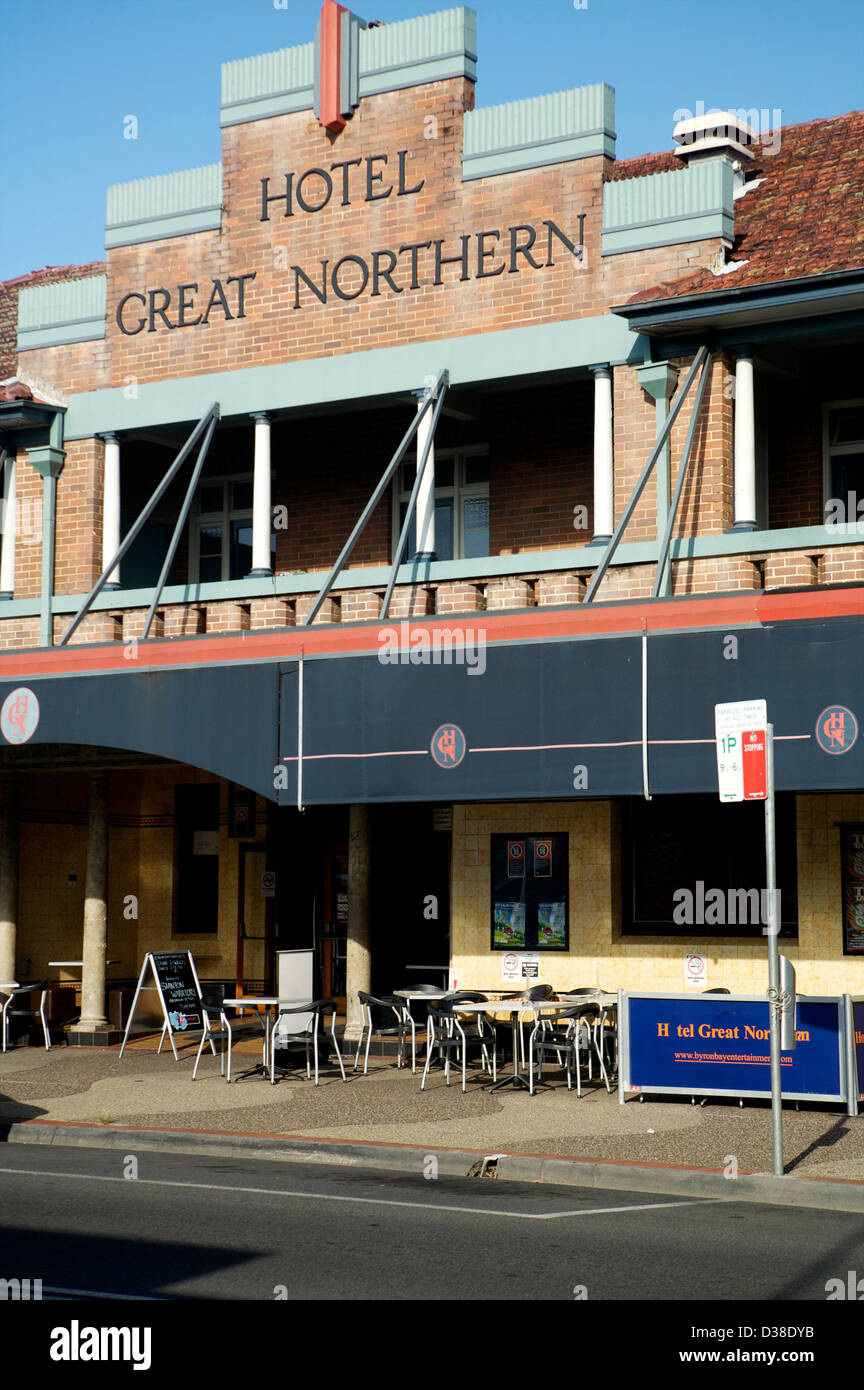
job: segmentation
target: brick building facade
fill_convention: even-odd
[[[5,487],[0,662],[7,847],[0,898],[0,978],[39,978],[86,946],[81,1037],[105,1037],[106,988],[133,979],[145,950],[191,948],[204,978],[253,990],[272,981],[276,948],[315,944],[322,991],[355,1000],[358,987],[395,988],[413,964],[441,966],[468,986],[501,982],[490,882],[498,837],[555,836],[566,865],[565,934],[546,954],[530,928],[515,945],[541,951],[541,974],[553,984],[676,988],[693,942],[709,957],[710,984],[761,988],[765,945],[759,925],[718,933],[674,923],[670,888],[722,869],[704,841],[724,837],[729,885],[755,822],[731,806],[717,829],[712,704],[738,698],[768,698],[784,807],[785,946],[805,990],[864,990],[864,907],[857,935],[840,857],[864,810],[860,690],[864,547],[856,516],[830,525],[828,505],[863,488],[861,114],[787,128],[766,147],[739,121],[705,129],[664,154],[616,160],[613,92],[605,83],[487,109],[475,106],[477,39],[474,13],[463,7],[393,25],[353,26],[340,113],[321,109],[316,74],[333,56],[322,42],[224,65],[221,163],[109,189],[105,262],[17,282],[17,334],[0,390]],[[108,862],[89,854],[98,799],[107,794]],[[332,584],[326,576],[375,492],[366,523]],[[401,464],[378,486],[401,438],[426,408]],[[255,794],[251,822],[232,821],[237,788]],[[833,745],[816,731],[835,708],[845,722]],[[194,493],[186,497],[208,418],[213,426]],[[169,467],[201,421],[193,450],[160,492]],[[433,417],[437,420],[423,481],[413,486]],[[263,868],[276,871],[276,898],[261,897]],[[686,825],[705,825],[703,844],[681,839]],[[405,512],[414,516],[396,569]],[[675,506],[668,562],[661,542]],[[656,463],[630,507],[650,455]]]

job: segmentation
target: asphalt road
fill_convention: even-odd
[[[864,1216],[718,1200],[510,1183],[493,1179],[441,1178],[347,1167],[142,1153],[139,1157],[102,1150],[18,1145],[0,1150],[0,1278],[42,1278],[43,1297],[187,1300],[565,1300],[826,1300],[826,1281],[864,1268]]]

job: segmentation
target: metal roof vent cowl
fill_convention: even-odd
[[[687,165],[711,159],[724,158],[732,165],[736,175],[736,188],[743,184],[745,164],[755,158],[754,144],[758,136],[739,113],[727,110],[707,112],[679,121],[674,128],[673,137],[679,147],[674,153]]]

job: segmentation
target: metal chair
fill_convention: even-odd
[[[601,1073],[608,1093],[611,1093],[609,1070],[607,1066],[607,1043],[610,1048],[611,1054],[608,1060],[613,1074],[617,1076],[618,1068],[618,1053],[617,1026],[618,1006],[617,1002],[599,1005],[598,1014],[594,1026],[594,1042],[600,1063]]]
[[[373,1031],[384,1037],[398,1037],[399,1049],[397,1057],[397,1070],[404,1066],[408,1032],[412,1035],[412,1073],[416,1071],[416,1037],[414,1021],[406,1010],[402,1001],[393,996],[377,997],[359,990],[358,994],[361,1010],[361,1029],[356,1052],[353,1071],[357,1070],[365,1031],[366,1041],[363,1074],[367,1075],[369,1052]],[[373,1008],[392,1012],[396,1020],[395,1024],[379,1024],[376,1029],[373,1018]]]
[[[7,1051],[9,1036],[9,1023],[11,1019],[27,1017],[41,1020],[46,1051],[51,1049],[51,1041],[45,1011],[47,993],[51,983],[48,979],[36,983],[20,985],[16,988],[11,990],[2,1005],[2,1053]],[[38,1007],[34,1008],[30,996],[40,992],[40,1001]],[[24,1006],[25,997],[28,1001],[29,1006]]]
[[[554,1054],[566,1075],[568,1090],[572,1090],[572,1075],[576,1075],[577,1097],[581,1098],[580,1052],[586,1053],[590,1080],[592,1076],[591,1065],[592,1049],[596,1046],[593,1031],[598,1009],[589,1005],[573,1005],[552,1016],[544,1015],[539,1016],[531,1033],[529,1043],[529,1093],[534,1094],[534,1058],[537,1054],[537,1081],[542,1083],[542,1069],[544,1057],[550,1053]]]
[[[416,1030],[418,1026],[423,1026],[426,1020],[415,1018],[412,1009],[412,1002],[422,1003],[423,1001],[404,1000],[400,1001],[405,1019],[411,1030],[412,1036],[412,1073],[416,1075]],[[441,986],[429,983],[424,982],[410,985],[411,992],[426,994],[441,997]]]
[[[210,1043],[212,1047],[219,1040],[222,1045],[220,1052],[220,1076],[226,1076],[226,1055],[227,1059],[227,1084],[231,1082],[231,1052],[234,1043],[247,1038],[262,1037],[262,1064],[266,1062],[266,1023],[257,1008],[251,1009],[254,1015],[254,1022],[241,1019],[237,1022],[236,1016],[245,1013],[247,1009],[238,1007],[230,1012],[236,1015],[233,1022],[224,1006],[208,1004],[202,1001],[201,1007],[205,1022],[192,1076],[193,1081],[197,1078],[198,1067],[205,1044]]]
[[[300,1005],[280,1007],[271,1038],[270,1061],[271,1084],[275,1084],[275,1055],[277,1048],[283,1050],[292,1045],[301,1045],[305,1048],[307,1080],[311,1077],[310,1062],[310,1051],[314,1056],[314,1073],[315,1085],[319,1085],[319,1022],[326,1013],[331,1015],[330,1039],[338,1060],[343,1082],[347,1080],[335,1030],[338,1003],[334,997]],[[283,1074],[293,1069],[279,1068]]]
[[[528,1000],[544,1001],[549,1000],[554,1000],[556,996],[553,987],[547,984],[538,984],[525,992],[524,997]],[[517,1026],[518,1030],[520,1050],[520,1061],[524,1068],[526,1060],[525,1035],[525,1019],[528,1014],[534,1016],[531,1008],[526,1008],[519,1013]]]
[[[445,1082],[449,1087],[451,1054],[462,1064],[462,1091],[466,1092],[467,1072],[467,1055],[470,1048],[479,1048],[486,1071],[492,1075],[493,1083],[497,1080],[497,1037],[493,1023],[479,1014],[475,1023],[463,1025],[457,1015],[458,1002],[486,1002],[486,996],[478,993],[464,992],[439,1001],[438,1007],[429,1006],[427,1025],[427,1055],[420,1089],[425,1090],[425,1083],[435,1048],[445,1064]],[[491,1069],[489,1063],[491,1049]]]

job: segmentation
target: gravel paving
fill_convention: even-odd
[[[440,1071],[431,1073],[425,1093],[420,1091],[420,1076],[396,1069],[390,1061],[370,1062],[369,1076],[351,1073],[345,1086],[335,1068],[323,1071],[319,1087],[293,1076],[273,1087],[257,1077],[226,1086],[212,1057],[205,1057],[197,1081],[191,1079],[193,1048],[176,1064],[170,1054],[135,1051],[120,1059],[117,1051],[19,1048],[0,1057],[0,1119],[37,1119],[149,1127],[274,1134],[459,1148],[677,1164],[723,1170],[735,1160],[740,1171],[771,1171],[770,1107],[765,1103],[662,1101],[618,1103],[617,1093],[593,1086],[584,1090],[581,1101],[561,1083],[532,1097],[508,1088],[490,1095],[484,1087],[489,1081],[475,1070],[464,1095],[457,1080],[448,1088]],[[864,1180],[864,1116],[849,1118],[838,1108],[784,1108],[784,1151],[788,1172]]]

